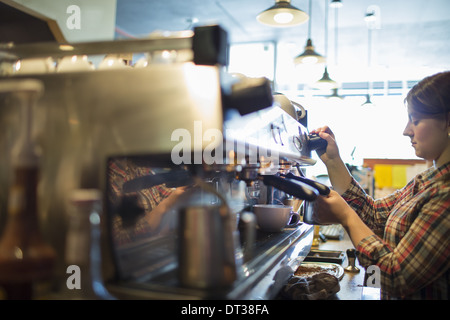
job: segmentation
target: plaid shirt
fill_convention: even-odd
[[[365,267],[375,265],[380,268],[382,297],[386,299],[449,299],[450,265],[450,162],[436,169],[431,168],[418,175],[403,188],[384,198],[375,200],[367,195],[354,179],[349,188],[342,196],[357,213],[364,222],[373,230],[375,234],[364,238],[356,247],[360,264]]]
[[[148,222],[146,216],[151,214],[151,210],[171,194],[172,190],[164,185],[158,185],[153,187],[140,190],[134,193],[137,195],[139,206],[144,209],[145,213],[136,222],[133,227],[123,227],[122,220],[119,215],[114,215],[112,222],[112,231],[114,240],[116,244],[124,244],[135,241],[139,239],[149,237],[149,233],[154,231]],[[125,158],[109,162],[108,177],[111,189],[109,195],[109,200],[113,205],[117,205],[120,199],[123,194],[122,187],[125,182],[132,180],[138,177],[153,175],[154,173],[150,168],[137,165],[131,160]]]

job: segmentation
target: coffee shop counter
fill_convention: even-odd
[[[352,273],[345,271],[343,276],[339,283],[340,285],[340,291],[329,299],[348,300],[380,300],[380,290],[377,288],[373,288],[364,286],[365,269],[360,265],[357,258],[354,265],[360,270],[358,273]],[[325,242],[320,242],[318,249],[320,250],[341,251],[345,254],[347,249],[354,249],[354,247],[346,232],[341,240],[331,240],[329,239]],[[344,268],[348,266],[348,258],[346,257],[342,263],[342,267]]]
[[[136,282],[126,282],[109,284],[110,291],[120,299],[147,299],[192,300],[206,299],[233,300],[267,300],[280,299],[280,292],[294,272],[303,262],[310,251],[314,234],[314,227],[307,224],[302,224],[293,228],[286,228],[283,232],[271,233],[257,232],[256,239],[251,256],[246,253],[247,257],[239,269],[239,277],[233,286],[228,288],[212,290],[204,290],[179,287],[176,278],[176,267],[149,282],[142,283]],[[364,287],[364,270],[356,259],[356,266],[360,269],[359,273],[344,273],[340,281],[340,291],[329,299],[349,300],[379,299],[379,292]],[[345,251],[354,247],[347,235],[342,240],[330,240],[320,243],[319,250]],[[343,269],[349,264],[346,257],[342,264]]]

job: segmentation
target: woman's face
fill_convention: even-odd
[[[448,125],[444,115],[440,118],[435,118],[421,117],[413,112],[409,112],[408,115],[409,120],[403,133],[403,135],[410,137],[412,146],[415,150],[415,155],[426,160],[437,160],[443,152],[448,146]]]

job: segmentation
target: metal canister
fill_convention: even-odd
[[[233,233],[233,222],[227,206],[207,205],[185,207],[179,211],[178,252],[178,278],[181,286],[201,289],[225,287],[230,285],[236,280],[237,274],[236,270],[234,238]]]

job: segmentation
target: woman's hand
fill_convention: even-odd
[[[339,150],[335,140],[335,136],[331,130],[328,126],[324,126],[324,127],[311,131],[311,133],[315,133],[327,141],[327,146],[326,151],[318,154],[320,158],[323,162],[327,168],[329,178],[334,190],[338,192],[339,194],[343,194],[350,185],[352,178],[345,164],[340,157]]]
[[[344,227],[350,238],[354,246],[356,247],[362,239],[374,234],[364,223],[357,214],[336,191],[332,190],[328,196],[319,196],[314,203],[314,211],[313,220],[320,224],[340,224]]]
[[[345,227],[347,223],[348,217],[356,213],[336,191],[330,189],[330,194],[326,196],[319,196],[314,202],[314,214],[313,219],[321,224],[341,224]]]
[[[332,161],[338,159],[339,161],[340,157],[339,150],[336,142],[334,133],[332,131],[328,126],[325,126],[311,131],[311,133],[315,133],[317,134],[323,139],[327,141],[327,146],[326,151],[321,153],[319,151],[318,154],[319,156],[326,165],[328,161]]]

